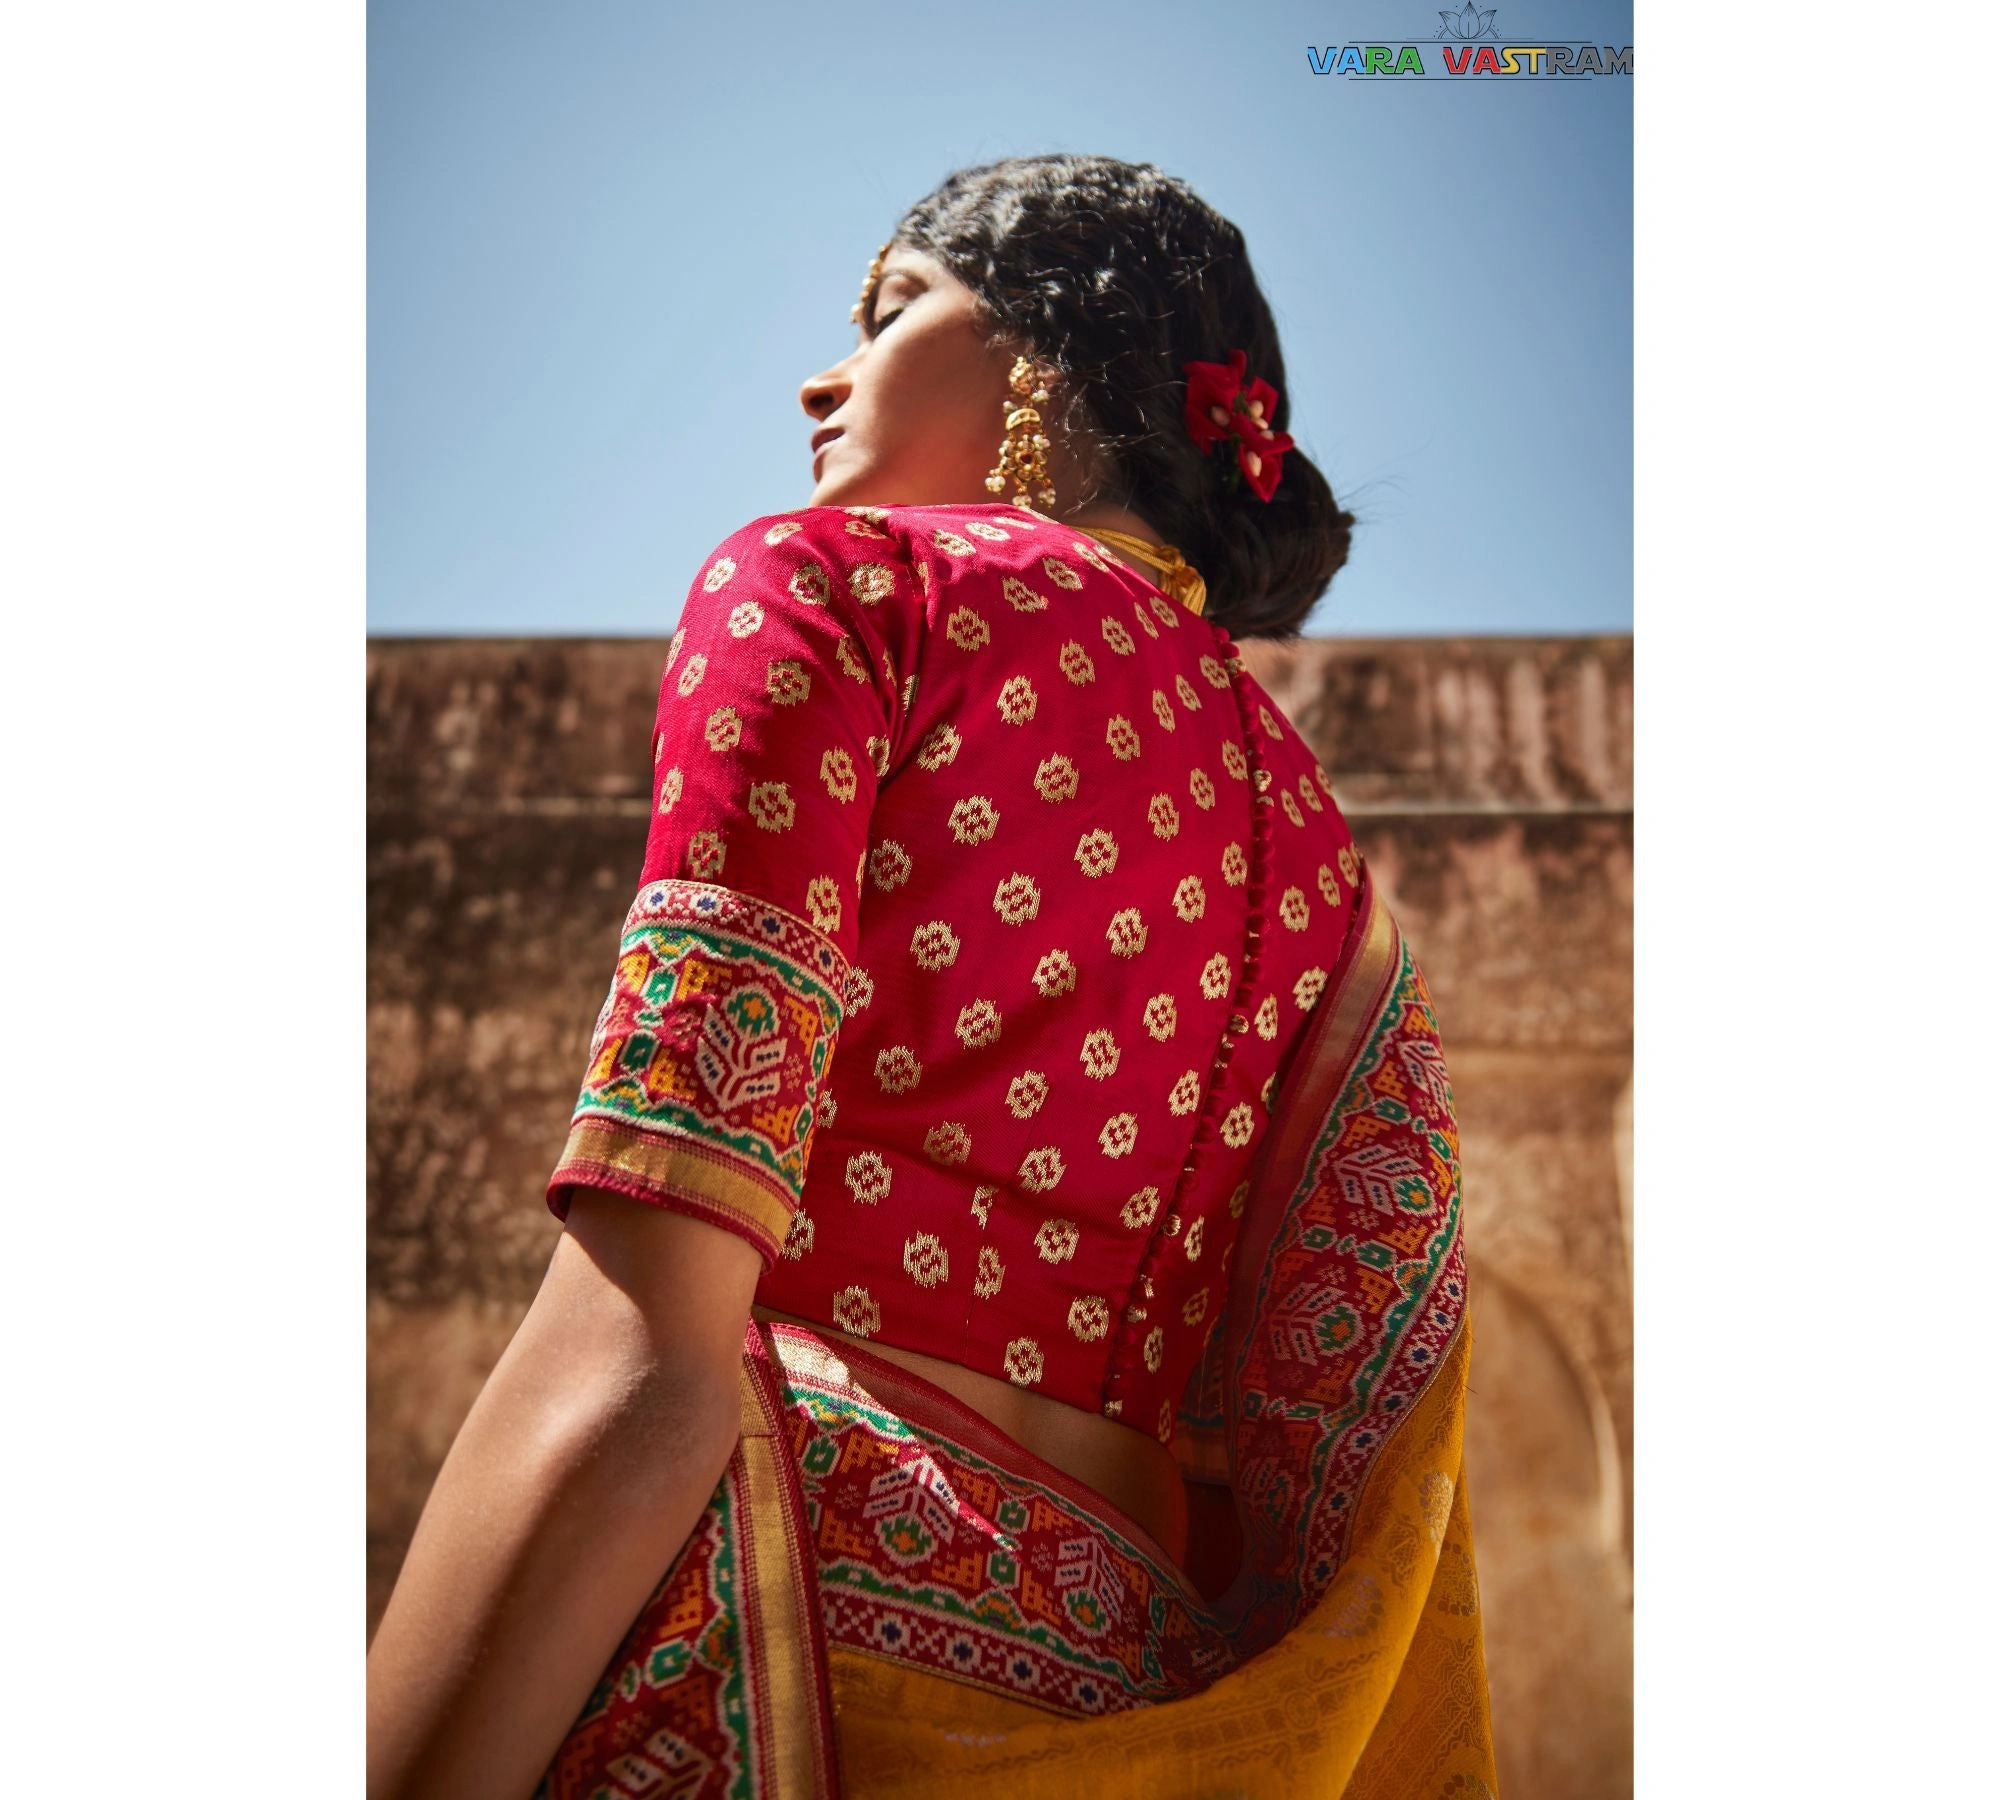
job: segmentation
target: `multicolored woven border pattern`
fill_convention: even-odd
[[[843,1015],[848,965],[833,940],[793,914],[720,885],[675,879],[651,882],[638,893],[625,922],[613,983],[594,1030],[590,1063],[563,1155],[550,1180],[548,1205],[566,1218],[570,1183],[587,1183],[690,1211],[751,1238],[769,1263],[776,1259],[802,1192],[811,1141]]]

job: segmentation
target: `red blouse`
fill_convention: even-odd
[[[558,1218],[578,1182],[692,1213],[747,1237],[766,1258],[757,1298],[772,1308],[965,1365],[1169,1436],[1173,1410],[1226,1295],[1227,1263],[1272,1098],[1350,918],[1360,862],[1321,765],[1238,658],[1230,635],[1110,558],[1086,534],[1016,505],[809,507],[752,520],[706,559],[670,644],[658,709],[651,836],[570,1137],[547,1198]]]

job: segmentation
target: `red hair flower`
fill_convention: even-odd
[[[1271,499],[1281,475],[1283,454],[1294,446],[1294,439],[1270,426],[1279,402],[1278,392],[1262,379],[1246,379],[1247,352],[1239,348],[1230,351],[1228,363],[1189,361],[1182,366],[1189,383],[1183,416],[1190,435],[1204,449],[1234,441],[1235,454],[1225,470],[1225,481],[1232,489],[1246,482],[1265,503]]]

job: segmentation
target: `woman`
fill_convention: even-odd
[[[1235,655],[1235,636],[1290,636],[1346,556],[1351,519],[1287,435],[1277,334],[1235,228],[1152,167],[1057,155],[962,170],[906,216],[867,272],[855,350],[804,386],[817,482],[808,504],[733,531],[695,575],[661,684],[648,852],[549,1205],[566,1223],[543,1287],[442,1467],[370,1654],[371,1796],[992,1793],[1488,1794],[1493,1778],[1460,1442],[1467,1353],[1454,1113],[1427,994],[1311,753]]]

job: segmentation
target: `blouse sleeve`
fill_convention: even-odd
[[[719,544],[693,582],[666,660],[655,726],[651,824],[639,891],[629,911],[567,1142],[546,1194],[551,1211],[566,1219],[571,1187],[590,1184],[701,1218],[747,1238],[771,1266],[796,1212],[843,1016],[874,796],[894,757],[908,705],[923,609],[918,568],[880,509],[813,508],[753,520]]]

